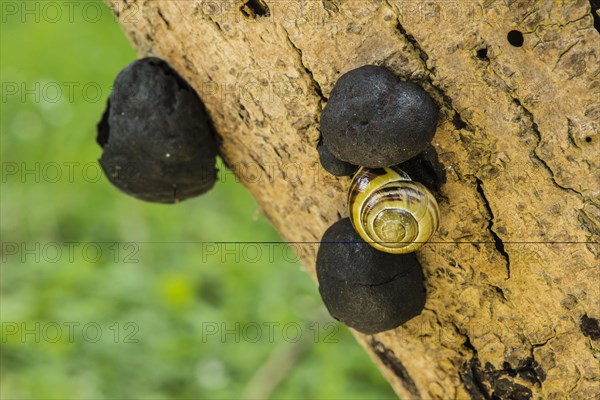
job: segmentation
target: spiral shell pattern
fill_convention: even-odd
[[[361,167],[353,177],[348,193],[348,203],[350,218],[354,227],[363,240],[379,250],[384,252],[396,254],[413,252],[422,246],[437,230],[439,223],[439,208],[436,200],[426,187],[417,182],[413,182],[406,173],[397,168],[389,168],[373,169]]]

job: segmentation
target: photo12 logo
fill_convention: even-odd
[[[125,23],[133,23],[138,22],[141,17],[140,5],[134,2],[127,2],[115,0],[107,0],[108,6],[102,1],[76,1],[66,0],[62,1],[34,0],[24,0],[18,1],[4,0],[0,3],[2,19],[2,23],[16,22],[23,23],[49,23],[51,24],[65,22],[72,23],[80,22],[89,23],[98,23],[104,18],[110,17],[116,22],[120,20]]]
[[[101,180],[104,174],[100,165],[96,161],[92,161],[84,163],[68,161],[60,162],[37,162],[31,163],[7,161],[1,163],[1,183],[13,182],[26,183],[58,183],[60,182],[73,183],[81,181],[88,183],[95,183]]]
[[[125,323],[115,322],[109,325],[96,322],[71,322],[2,322],[1,343],[11,342],[32,343],[56,343],[60,341],[71,343],[81,342],[90,343],[97,343],[104,338],[115,343],[139,343],[139,339],[136,338],[139,328],[138,324],[130,321]]]
[[[55,103],[64,102],[73,103],[79,100],[89,103],[98,103],[104,98],[104,94],[111,91],[103,87],[97,82],[77,82],[67,81],[63,82],[55,81],[35,81],[31,82],[15,81],[3,81],[1,85],[2,99],[3,104],[10,101],[15,102],[38,104],[41,103]]]
[[[102,262],[125,263],[139,263],[138,257],[139,247],[138,243],[132,242],[1,242],[2,259],[2,263],[6,263],[10,261],[21,263],[47,263],[51,264],[60,263],[74,263],[80,260],[86,263],[98,263]]]
[[[207,343],[213,341],[224,343],[230,342],[235,343],[245,342],[252,343],[262,342],[273,343],[281,340],[288,343],[296,343],[303,340],[308,341],[327,343],[339,343],[338,337],[340,328],[339,324],[332,322],[319,323],[315,322],[311,323],[307,326],[303,326],[299,323],[295,322],[264,322],[229,323],[231,322],[202,322],[201,329],[201,339],[202,343]]]
[[[303,251],[303,246],[312,245],[314,248],[314,244],[292,243],[271,243],[267,242],[263,243],[243,242],[203,242],[201,245],[201,262],[206,263],[210,261],[223,263],[230,262],[239,263],[244,262],[250,264],[254,264],[262,262],[271,264],[279,260],[293,264],[298,263],[302,257]]]

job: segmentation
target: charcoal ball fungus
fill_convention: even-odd
[[[327,148],[321,140],[317,146],[317,150],[319,154],[319,161],[323,168],[331,174],[335,176],[350,176],[357,170],[357,166],[351,164],[340,160],[333,155]]]
[[[317,254],[316,269],[319,285],[319,291],[328,310],[334,318],[362,333],[372,334],[396,328],[421,313],[424,307],[426,295],[421,267],[414,253],[404,254],[390,254],[379,251],[363,241],[354,229],[349,219],[344,218],[331,226],[324,234]]]
[[[97,142],[104,149],[99,162],[109,181],[120,190],[141,200],[163,203],[175,203],[204,193],[212,188],[216,180],[216,158],[218,148],[208,115],[201,100],[189,84],[163,60],[149,56],[131,63],[118,74],[104,114],[98,126]]]
[[[372,168],[388,167],[399,164],[415,156],[425,150],[432,140],[436,129],[439,113],[439,109],[429,94],[418,85],[408,82],[402,81],[385,67],[371,65],[367,65],[348,72],[341,76],[335,84],[321,116],[320,127],[325,146],[339,160],[352,164]]]

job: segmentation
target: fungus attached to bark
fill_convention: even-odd
[[[97,143],[104,148],[99,161],[109,181],[120,190],[141,200],[164,203],[174,203],[203,193],[211,189],[216,179],[216,163],[217,147],[208,116],[199,97],[187,82],[165,62],[157,58],[145,58],[134,62],[123,69],[117,77],[104,114],[98,126]]]
[[[335,176],[350,176],[357,170],[357,166],[351,164],[340,160],[333,155],[323,143],[321,140],[317,146],[317,150],[319,154],[319,161],[323,168],[331,174]]]
[[[435,133],[439,112],[438,107],[428,93],[416,84],[402,81],[384,67],[368,65],[348,72],[339,78],[334,87],[321,117],[320,125],[324,143],[333,155],[343,161],[353,164],[372,168],[387,167],[399,164],[422,152],[430,143]]]
[[[395,328],[421,313],[425,303],[424,279],[420,265],[414,253],[404,254],[391,254],[378,251],[363,241],[354,229],[349,219],[344,218],[331,226],[324,234],[317,255],[316,270],[319,283],[319,291],[328,310],[334,318],[363,333],[372,334]]]

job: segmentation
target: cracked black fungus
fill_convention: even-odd
[[[331,174],[335,176],[350,176],[356,171],[358,167],[349,163],[347,163],[336,158],[324,145],[322,141],[320,141],[317,147],[317,150],[319,154],[319,161],[323,168]]]
[[[372,334],[396,328],[421,313],[424,307],[426,295],[421,267],[414,253],[404,254],[392,254],[381,252],[364,242],[356,232],[348,218],[344,218],[331,226],[324,234],[317,254],[316,269],[319,285],[319,291],[330,314],[336,319],[362,333]]]
[[[103,116],[98,125],[97,143],[104,149],[99,162],[109,181],[122,191],[141,200],[163,203],[174,203],[206,192],[212,188],[216,180],[216,164],[217,147],[208,116],[199,97],[187,82],[163,60],[156,58],[144,58],[131,63],[120,72],[116,79]]]
[[[430,144],[435,132],[439,114],[439,109],[429,94],[416,84],[402,81],[383,66],[367,65],[343,74],[336,83],[321,116],[320,127],[324,143],[333,155],[339,159],[348,163],[372,168],[387,167],[399,164],[419,154]]]

